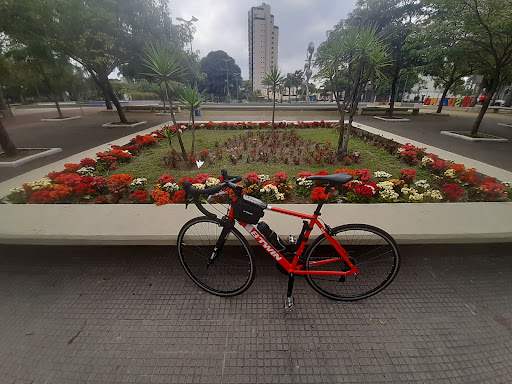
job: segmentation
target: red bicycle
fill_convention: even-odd
[[[254,255],[249,243],[235,226],[236,221],[276,260],[281,271],[289,275],[287,294],[284,307],[289,310],[293,305],[292,293],[295,275],[304,275],[310,286],[319,293],[331,299],[349,301],[364,299],[381,291],[391,283],[399,269],[400,259],[398,247],[394,239],[380,228],[363,224],[348,224],[332,228],[321,221],[320,216],[324,200],[320,200],[313,215],[305,214],[271,206],[256,198],[242,194],[243,187],[237,184],[243,178],[229,175],[223,170],[220,184],[207,189],[196,189],[186,180],[183,185],[186,193],[192,197],[196,206],[205,216],[195,218],[187,222],[180,231],[177,242],[180,261],[189,277],[201,288],[212,294],[226,297],[240,294],[249,288],[255,277]],[[266,210],[303,219],[303,227],[298,237],[290,236],[288,245],[261,220]],[[216,196],[226,188],[231,188],[236,195],[222,219],[204,208],[199,199],[203,196]],[[326,184],[324,194],[329,194],[336,186],[344,184],[352,179],[352,175],[342,173],[331,175],[314,175],[306,179]],[[307,245],[313,227],[318,227],[321,233],[311,244]]]

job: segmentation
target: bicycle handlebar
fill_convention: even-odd
[[[243,177],[229,175],[224,168],[221,172],[223,181],[219,184],[210,188],[204,189],[199,189],[192,186],[191,182],[187,180],[183,182],[183,187],[187,195],[191,195],[194,199],[194,203],[199,210],[208,217],[216,219],[217,217],[216,215],[210,212],[203,207],[199,200],[199,196],[204,195],[208,195],[208,196],[216,194],[224,189],[228,187],[233,189],[237,196],[241,194],[243,187],[234,183],[241,181]],[[185,200],[188,206],[188,201],[187,196]]]

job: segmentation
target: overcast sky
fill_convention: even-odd
[[[211,51],[222,50],[235,59],[236,63],[241,68],[243,79],[248,80],[248,13],[252,6],[261,6],[262,1],[236,0],[170,0],[170,8],[173,22],[180,23],[174,19],[180,17],[189,21],[193,15],[200,20],[193,24],[197,29],[192,43],[194,51],[199,51],[199,57],[204,57]],[[309,42],[313,42],[316,48],[321,42],[325,41],[325,33],[353,10],[356,0],[266,0],[265,3],[271,6],[271,12],[274,16],[275,25],[279,27],[279,51],[278,64],[284,74],[297,70],[303,69],[306,56],[306,50]]]

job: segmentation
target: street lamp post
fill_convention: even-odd
[[[228,59],[220,59],[224,61],[225,61],[226,65],[226,90],[227,88],[226,97],[229,102],[230,97],[229,88],[228,70],[228,67],[227,62],[233,60],[230,58]]]
[[[183,18],[179,17],[176,18],[176,20],[181,21],[187,24],[187,28],[190,36],[190,48],[191,52],[193,52],[192,43],[192,36],[191,29],[192,23],[197,22],[198,20],[196,17],[192,16],[193,17],[189,20],[184,20]]]

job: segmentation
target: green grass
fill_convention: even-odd
[[[159,177],[166,173],[174,177],[178,180],[186,176],[194,177],[197,173],[207,173],[218,177],[223,168],[227,169],[230,174],[244,176],[250,172],[272,175],[278,172],[287,172],[291,177],[302,171],[307,171],[315,173],[322,170],[332,173],[337,169],[343,168],[352,169],[368,169],[372,172],[377,171],[385,171],[392,174],[394,178],[399,178],[401,169],[410,168],[407,164],[391,155],[381,148],[375,147],[370,144],[356,138],[351,138],[349,144],[349,151],[361,153],[362,162],[348,166],[341,163],[335,164],[317,164],[296,166],[283,164],[245,163],[245,159],[234,165],[225,157],[217,163],[210,165],[206,163],[199,169],[195,168],[177,170],[167,166],[163,162],[163,157],[167,155],[170,149],[167,140],[163,140],[156,146],[142,152],[139,156],[135,156],[130,163],[122,164],[111,174],[130,173],[134,178],[143,177],[147,178],[149,183],[155,183]],[[205,149],[214,150],[216,141],[222,146],[225,140],[233,136],[246,135],[246,131],[228,130],[196,130],[196,154]],[[330,141],[335,151],[339,133],[333,129],[327,128],[318,128],[316,129],[299,129],[295,130],[302,138],[321,143]],[[189,150],[191,146],[191,131],[182,135],[186,149]],[[429,172],[417,168],[417,179],[429,178]],[[174,138],[173,143],[174,149],[179,150],[178,140]]]

